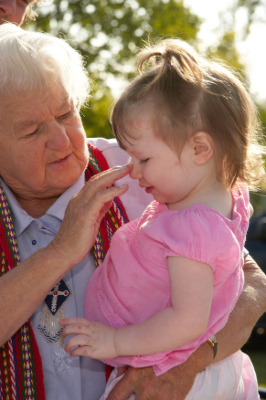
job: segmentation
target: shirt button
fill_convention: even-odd
[[[32,245],[36,245],[37,243],[37,241],[36,240],[32,240]]]

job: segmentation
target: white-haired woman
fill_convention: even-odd
[[[42,33],[26,32],[13,25],[5,24],[0,27],[0,244],[1,269],[0,290],[0,342],[1,346],[0,369],[0,398],[63,400],[98,399],[104,390],[106,367],[98,361],[87,358],[71,358],[64,352],[60,335],[61,329],[59,322],[62,317],[83,317],[83,298],[88,281],[93,271],[103,258],[113,231],[128,220],[138,217],[151,199],[131,182],[128,190],[130,167],[114,168],[107,172],[97,173],[127,162],[127,157],[118,147],[115,141],[97,140],[92,141],[98,148],[87,144],[78,110],[88,97],[89,83],[80,55],[62,40]],[[159,378],[155,378],[151,367],[137,370],[129,369],[125,377],[110,395],[110,399],[123,400],[132,392],[136,392],[136,399],[182,400],[191,387],[197,373],[212,363],[213,353],[210,343],[205,343],[182,365],[175,368]],[[246,286],[228,324],[218,336],[219,347],[216,362],[238,350],[248,337],[255,322],[265,310],[265,277],[253,261],[249,260],[245,266]]]

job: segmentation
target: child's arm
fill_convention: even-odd
[[[255,262],[250,256],[246,256],[244,268],[245,277],[244,282],[244,288],[233,310],[225,327],[216,335],[219,344],[217,355],[213,361],[213,351],[210,345],[205,342],[183,363],[171,369],[162,375],[156,376],[152,367],[137,368],[129,367],[125,375],[117,384],[109,395],[110,399],[122,400],[128,397],[131,393],[135,393],[136,397],[140,399],[148,399],[159,400],[166,399],[185,400],[185,399],[195,380],[196,374],[208,367],[213,362],[215,363],[231,355],[240,349],[250,336],[253,327],[258,319],[266,310],[266,277]]]
[[[171,283],[171,296],[172,306],[158,313],[144,322],[119,329],[112,328],[103,324],[90,322],[84,319],[64,319],[61,324],[66,326],[62,333],[63,338],[71,334],[78,334],[67,342],[64,350],[68,351],[77,346],[82,346],[70,352],[72,356],[85,355],[98,359],[107,359],[125,355],[139,355],[156,353],[170,350],[191,341],[204,333],[207,327],[211,307],[213,288],[213,272],[210,266],[196,261],[181,257],[168,257],[168,264]]]

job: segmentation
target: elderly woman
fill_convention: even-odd
[[[0,26],[0,192],[1,206],[0,243],[1,271],[0,288],[0,317],[1,321],[0,340],[1,349],[0,366],[0,398],[63,400],[98,399],[104,390],[105,382],[105,367],[101,362],[87,358],[71,358],[62,347],[60,319],[64,317],[83,317],[83,298],[88,281],[96,266],[102,261],[113,231],[129,219],[137,218],[152,199],[132,181],[128,189],[130,166],[113,168],[107,172],[97,173],[127,162],[127,156],[118,147],[115,141],[97,140],[92,141],[99,149],[87,143],[79,114],[79,108],[86,100],[89,88],[88,81],[80,55],[62,40],[40,33],[26,32],[10,24]],[[110,395],[109,399],[122,400],[132,393],[136,392],[136,399],[183,400],[190,389],[198,372],[212,363],[213,351],[209,343],[204,343],[186,362],[158,378],[154,377],[152,368],[134,370],[130,368],[121,382]],[[215,362],[219,361],[236,351],[245,343],[256,321],[266,308],[265,290],[266,282],[265,277],[253,261],[249,259],[245,265],[245,287],[226,327],[217,335],[219,346]],[[208,367],[215,373],[215,363]]]

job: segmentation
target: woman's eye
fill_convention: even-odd
[[[36,129],[32,132],[29,133],[24,136],[26,138],[33,136],[38,133],[39,129],[38,127],[37,129]]]
[[[148,163],[146,162],[150,159],[148,157],[147,159],[141,160],[140,159],[140,163]]]
[[[71,111],[68,112],[64,114],[59,117],[60,119],[64,119],[68,118],[71,114]]]

